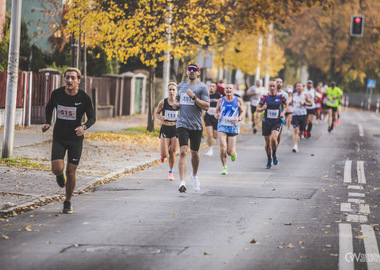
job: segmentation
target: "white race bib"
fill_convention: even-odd
[[[279,110],[277,109],[267,109],[267,118],[272,119],[277,119],[279,116]]]
[[[165,115],[164,113],[165,120],[170,121],[177,121],[178,111],[165,110]]]
[[[194,105],[195,103],[190,96],[187,95],[187,93],[181,93],[180,98],[180,104],[183,105]]]
[[[216,111],[216,107],[210,107],[208,111],[206,112],[210,115],[214,115]]]
[[[223,117],[221,120],[221,125],[228,126],[234,126],[232,122],[235,118],[236,117]]]
[[[76,114],[77,108],[75,107],[67,107],[59,105],[57,107],[57,118],[64,120],[76,120]]]

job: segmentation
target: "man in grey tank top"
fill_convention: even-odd
[[[190,139],[192,171],[191,177],[193,184],[193,191],[200,191],[200,185],[197,173],[199,165],[199,149],[201,141],[203,128],[202,121],[202,110],[208,110],[210,106],[210,102],[209,93],[206,85],[198,80],[200,74],[200,70],[198,65],[194,63],[190,63],[187,69],[187,73],[188,80],[178,84],[178,90],[176,98],[179,109],[177,124],[177,131],[180,147],[180,154],[179,167],[180,177],[179,192],[186,192],[185,177],[187,166],[187,159],[188,143]]]

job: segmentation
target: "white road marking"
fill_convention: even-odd
[[[365,252],[367,261],[367,269],[369,270],[380,269],[379,252],[379,251],[375,234],[373,229],[372,226],[368,225],[361,225],[362,233],[362,234],[365,238],[363,239],[364,241]]]
[[[347,215],[347,221],[350,222],[357,222],[364,223],[368,222],[368,220],[367,216],[359,215]]]
[[[365,203],[365,201],[360,199],[349,198],[348,201],[348,202],[353,203],[360,204],[361,203]]]
[[[366,184],[366,180],[364,170],[364,161],[357,161],[357,169],[358,179],[358,183],[365,184]]]
[[[345,161],[344,174],[344,183],[351,183],[352,181],[351,177],[351,173],[352,161],[351,160],[347,160]]]
[[[347,188],[348,189],[352,189],[355,190],[353,189],[359,190],[363,190],[363,186],[352,185],[348,185]]]
[[[346,254],[352,254],[353,252],[353,248],[352,231],[351,224],[348,224],[342,223],[340,224],[339,225],[339,270],[354,270],[354,260],[350,261],[351,260],[346,260]]]
[[[348,193],[348,196],[351,197],[365,197],[365,194],[361,193]]]
[[[363,203],[359,204],[359,214],[370,214],[370,209],[368,204],[361,204]]]
[[[359,135],[360,137],[364,137],[364,130],[362,125],[360,124],[358,124],[359,131]]]
[[[352,203],[341,203],[341,207],[340,208],[342,212],[350,212],[352,211],[351,204]]]

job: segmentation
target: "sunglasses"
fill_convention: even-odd
[[[193,72],[194,72],[198,71],[197,67],[191,66],[189,66],[188,69],[188,71]]]

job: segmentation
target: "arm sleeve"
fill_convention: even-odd
[[[93,108],[91,99],[87,96],[87,100],[86,111],[87,121],[83,124],[86,126],[86,130],[87,129],[92,126],[95,122],[96,121],[95,116],[94,110]]]
[[[45,111],[45,123],[51,125],[52,118],[54,107],[55,107],[54,102],[55,96],[54,91],[53,91],[49,100],[46,106]]]

